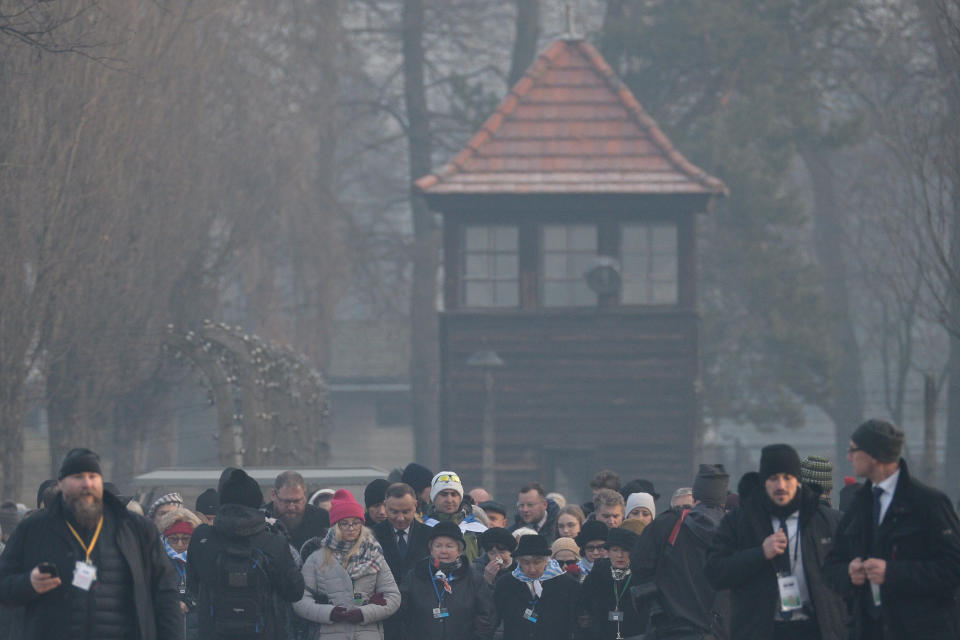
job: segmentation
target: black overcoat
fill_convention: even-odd
[[[574,577],[565,573],[542,583],[543,591],[534,608],[537,622],[533,624],[524,618],[524,611],[532,605],[532,599],[528,585],[511,575],[506,575],[498,579],[494,587],[494,600],[497,612],[503,623],[504,640],[570,640],[575,632],[579,585]]]
[[[442,596],[442,607],[446,609],[449,615],[443,618],[434,618],[433,610],[438,607],[438,591],[443,594],[442,587],[436,592],[431,578],[435,571],[430,562],[430,558],[423,558],[415,562],[413,568],[408,571],[401,584],[401,616],[404,640],[488,640],[492,635],[493,606],[491,599],[491,589],[483,580],[475,575],[466,556],[461,556],[461,566],[453,572],[454,579],[450,582],[451,592]]]

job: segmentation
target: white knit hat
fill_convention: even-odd
[[[627,500],[625,510],[625,516],[629,516],[632,511],[638,507],[646,507],[650,512],[652,517],[656,518],[656,510],[654,498],[651,494],[642,492],[631,494]]]
[[[441,471],[434,476],[431,482],[431,491],[430,495],[431,501],[435,499],[436,495],[443,490],[450,489],[456,491],[462,499],[464,492],[462,483],[456,472],[450,471]]]

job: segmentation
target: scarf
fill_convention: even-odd
[[[584,577],[590,574],[592,570],[594,563],[590,561],[584,556],[578,563],[581,573]]]
[[[164,547],[168,557],[174,560],[174,565],[179,575],[181,581],[185,580],[185,575],[187,560],[187,551],[181,552],[176,552],[165,538],[163,538]]]
[[[793,513],[799,511],[801,504],[801,487],[799,487],[794,497],[790,502],[783,506],[776,504],[763,489],[761,498],[764,509],[771,515],[780,519],[785,519]]]
[[[544,572],[538,579],[533,579],[527,576],[518,565],[511,575],[522,582],[527,583],[532,583],[536,597],[539,598],[542,593],[542,582],[555,578],[565,573],[556,560],[551,557]]]
[[[344,568],[352,579],[356,579],[362,576],[381,571],[383,559],[382,551],[380,545],[368,535],[366,531],[361,532],[362,539],[357,551],[344,566],[343,560],[354,545],[354,541],[337,540],[336,535],[336,529],[331,527],[326,536],[323,543],[324,547],[330,549],[336,559]]]

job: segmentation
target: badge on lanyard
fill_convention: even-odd
[[[797,610],[802,608],[802,600],[799,585],[795,576],[789,573],[782,573],[777,574],[780,600],[780,608],[782,612],[787,612]]]
[[[524,612],[523,617],[532,623],[537,623],[537,618],[535,612],[533,608],[527,608]]]
[[[437,607],[432,610],[434,619],[440,619],[449,617],[449,613],[446,607]]]
[[[72,585],[85,591],[88,591],[96,580],[97,576],[97,570],[95,566],[86,562],[78,560],[75,565]]]
[[[881,598],[880,585],[870,583],[871,588],[874,606],[879,607],[882,603]]]
[[[613,610],[608,612],[608,621],[615,622],[624,622],[624,611]]]

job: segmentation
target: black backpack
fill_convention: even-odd
[[[261,638],[265,636],[268,624],[274,624],[272,588],[266,569],[268,559],[264,553],[245,540],[227,542],[216,557],[216,585],[212,595],[211,615],[215,637],[227,639]]]

